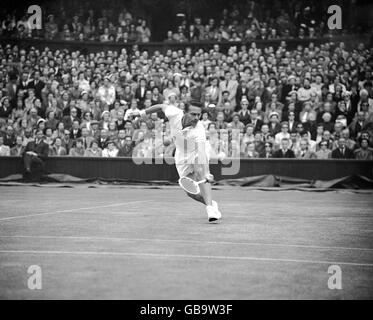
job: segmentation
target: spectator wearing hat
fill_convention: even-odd
[[[111,122],[110,113],[108,110],[104,110],[101,115],[101,119],[99,123],[99,128],[102,130],[109,130],[109,123]]]
[[[82,138],[78,138],[74,143],[73,147],[71,148],[69,152],[69,156],[79,157],[83,157],[85,153],[85,150],[83,146],[83,142]]]
[[[281,141],[281,144],[279,149],[273,153],[273,158],[295,158],[295,154],[294,154],[293,150],[290,149],[290,143],[289,139],[285,138],[284,137]]]
[[[84,157],[102,157],[102,150],[103,149],[99,148],[98,142],[96,140],[92,140],[89,148],[85,150],[84,155]]]
[[[282,111],[278,106],[276,102],[271,102],[267,104],[267,106],[264,117],[264,122],[269,122],[270,115],[274,113],[276,113],[280,122],[282,119]]]
[[[93,138],[97,140],[98,139],[100,135],[99,122],[96,120],[92,120],[90,123],[90,134]]]
[[[174,80],[167,80],[166,83],[166,88],[164,89],[162,94],[165,99],[168,100],[170,96],[174,95],[173,96],[177,99],[180,97],[180,92],[179,88],[176,87],[175,84]]]
[[[280,132],[281,132],[281,126],[279,122],[280,121],[279,116],[280,115],[276,112],[271,112],[269,115],[269,130],[270,134],[275,135]]]

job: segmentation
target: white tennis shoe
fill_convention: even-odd
[[[216,222],[220,219],[218,211],[211,205],[207,205],[209,206],[206,206],[206,211],[208,216],[208,220],[211,224],[211,222]]]
[[[216,211],[219,219],[221,219],[222,215],[220,211],[219,210],[218,205],[216,201],[212,201],[212,205]]]

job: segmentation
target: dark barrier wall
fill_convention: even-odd
[[[107,43],[84,41],[85,42],[74,41],[30,39],[0,38],[0,44],[4,45],[6,44],[17,45],[23,48],[27,48],[31,46],[40,49],[47,47],[52,50],[60,49],[78,50],[85,54],[92,52],[98,52],[110,50],[120,51],[123,48],[130,50],[134,44],[114,43]],[[311,41],[317,45],[328,42],[338,43],[343,41],[349,49],[354,48],[358,43],[362,42],[366,43],[369,41],[369,37],[363,36],[337,36],[332,38],[298,39],[259,40],[252,41],[260,48],[272,46],[277,48],[282,40],[286,41],[287,47],[289,49],[295,49],[298,45],[307,46]],[[205,49],[203,50],[210,49],[218,42],[200,41],[201,42],[181,43],[166,43],[162,42],[140,43],[136,43],[141,51],[146,50],[151,54],[156,50],[164,52],[168,49],[176,50],[188,47],[192,48],[192,50]],[[229,47],[233,46],[237,46],[238,49],[243,44],[250,46],[252,42],[231,42],[219,42],[222,51],[226,52]]]
[[[217,180],[270,174],[277,175],[314,180],[328,180],[356,174],[363,175],[373,179],[373,161],[351,160],[333,160],[335,159],[323,160],[263,159],[241,159],[239,162],[239,170],[237,174],[231,175],[222,175],[222,168],[231,166],[220,163],[211,164],[211,171]],[[46,163],[46,170],[50,173],[61,173],[83,178],[127,179],[144,181],[157,180],[177,181],[177,172],[174,165],[165,163],[159,164],[148,164],[136,164],[132,158],[92,158],[70,157],[49,157]],[[12,174],[22,173],[23,168],[21,158],[15,157],[0,157],[0,178],[8,176]],[[172,159],[168,159],[168,163],[172,162]]]

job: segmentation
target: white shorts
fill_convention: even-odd
[[[198,154],[196,153],[191,154],[186,157],[178,157],[178,153],[176,151],[175,156],[175,165],[179,175],[179,177],[184,177],[195,172],[195,164],[198,164]],[[209,156],[210,155],[206,154],[207,161],[209,161]]]

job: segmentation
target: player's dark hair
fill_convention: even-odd
[[[187,103],[185,103],[185,107],[184,108],[185,112],[188,112],[191,105],[192,106],[197,107],[203,109],[202,103],[200,101],[196,100],[192,100]]]

